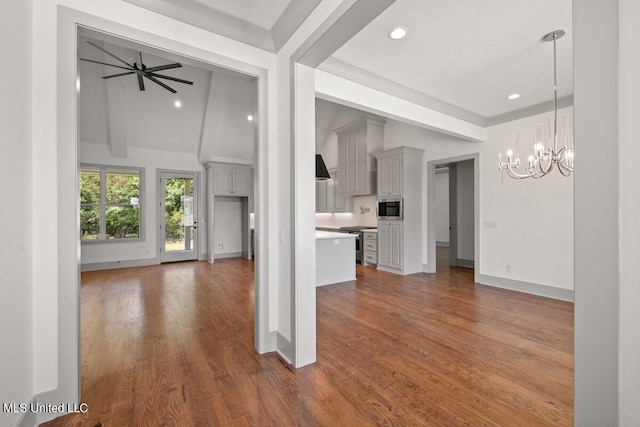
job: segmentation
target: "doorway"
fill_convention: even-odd
[[[458,157],[428,161],[428,189],[427,230],[428,272],[436,273],[438,267],[442,268],[451,267],[466,267],[475,269],[474,274],[477,278],[478,271],[476,267],[479,263],[479,169],[479,154],[476,153]]]
[[[194,260],[198,260],[198,236],[197,229],[198,207],[198,172],[182,172],[158,171],[158,193],[159,207],[157,212],[159,257],[161,263]]]

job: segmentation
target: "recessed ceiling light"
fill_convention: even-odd
[[[247,118],[248,121],[253,121],[253,117],[252,115],[248,115]]]
[[[176,108],[180,108],[182,105],[182,104],[180,100],[176,100],[174,103],[174,105]]]
[[[388,33],[388,37],[394,40],[399,40],[403,38],[408,34],[408,29],[403,26],[399,26],[394,28]]]
[[[517,93],[513,93],[509,95],[506,98],[509,100],[514,100],[519,98],[520,96],[521,95]]]

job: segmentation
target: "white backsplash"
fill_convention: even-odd
[[[373,195],[369,196],[358,196],[353,198],[353,213],[316,213],[316,226],[333,226],[337,227],[346,226],[370,226],[373,228],[377,227],[376,204],[376,196]]]

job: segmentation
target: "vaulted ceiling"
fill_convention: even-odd
[[[105,79],[102,77],[127,72],[121,69],[82,60],[78,61],[79,77],[79,106],[80,140],[84,142],[109,145],[113,156],[125,158],[129,147],[196,154],[201,162],[221,157],[249,161],[253,160],[255,124],[246,118],[255,114],[256,83],[254,78],[231,71],[109,36],[89,32],[79,36],[77,57],[122,66],[119,61],[96,47],[92,43],[104,49],[131,64],[137,61],[136,56],[140,51],[145,67],[153,67],[176,62],[181,63],[182,67],[158,71],[159,74],[194,82],[190,85],[164,79],[158,79],[178,92],[174,94],[148,79],[144,80],[145,91],[141,91],[135,74]]]

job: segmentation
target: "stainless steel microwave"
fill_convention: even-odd
[[[377,213],[378,219],[390,219],[403,220],[403,198],[386,198],[384,199],[377,199]]]

